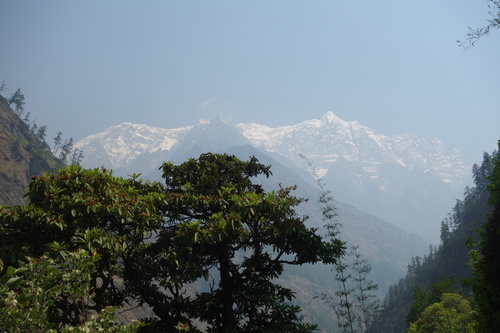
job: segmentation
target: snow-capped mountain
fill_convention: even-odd
[[[328,111],[319,119],[307,120],[296,125],[273,128],[255,123],[230,125],[218,119],[201,122],[193,126],[173,129],[163,129],[151,126],[126,123],[112,127],[100,133],[92,135],[78,142],[75,146],[84,152],[83,166],[88,167],[104,166],[115,169],[115,173],[121,175],[140,173],[147,176],[155,173],[163,161],[168,160],[179,163],[189,157],[195,157],[204,152],[223,152],[234,146],[252,145],[283,163],[311,171],[302,155],[312,162],[317,175],[323,179],[331,189],[336,199],[351,204],[360,209],[410,231],[416,232],[436,242],[439,234],[439,223],[450,210],[456,198],[459,198],[470,169],[457,149],[449,149],[438,139],[417,137],[409,134],[386,136],[356,122],[346,122]]]
[[[253,123],[247,124],[237,124],[236,127],[256,146],[271,152],[275,152],[296,162],[298,166],[304,165],[301,154],[313,161],[320,177],[323,177],[334,163],[341,159],[361,165],[364,175],[371,178],[377,178],[379,166],[386,163],[399,165],[410,170],[418,169],[433,174],[444,182],[462,184],[470,169],[457,149],[447,149],[441,140],[430,138],[419,138],[413,135],[407,134],[392,136],[386,136],[360,124],[356,121],[346,122],[336,116],[331,112],[326,112],[321,119],[307,120],[296,125],[273,128]]]
[[[139,155],[146,153],[153,153],[157,151],[170,150],[178,144],[191,130],[194,126],[172,129],[166,129],[140,124],[134,124],[127,122],[109,128],[102,132],[87,137],[75,144],[76,148],[85,151],[85,158],[83,162],[84,166],[95,167],[103,165],[113,169],[130,166]]]
[[[196,157],[205,152],[226,152],[244,159],[251,155],[256,156],[263,164],[271,164],[272,177],[261,182],[268,189],[281,183],[285,186],[298,185],[295,195],[310,199],[307,205],[299,205],[300,213],[311,217],[306,221],[313,227],[321,228],[324,224],[317,200],[317,186],[312,180],[308,163],[299,156],[304,155],[312,164],[335,198],[333,203],[338,210],[338,220],[342,224],[341,239],[351,244],[359,244],[366,258],[372,263],[374,279],[383,293],[402,276],[411,257],[424,255],[428,247],[428,240],[438,242],[440,222],[450,210],[463,187],[462,183],[468,174],[467,164],[456,150],[449,149],[439,140],[421,138],[407,134],[386,136],[356,122],[345,122],[329,111],[319,119],[307,120],[296,125],[273,128],[255,123],[231,125],[220,120],[204,121],[189,127],[165,129],[144,125],[125,123],[115,126],[77,142],[75,146],[84,152],[83,166],[89,168],[102,166],[114,169],[115,175],[123,176],[134,173],[142,173],[145,178],[159,179],[158,167],[167,160],[177,164],[189,157]],[[306,281],[315,293],[323,287],[306,280],[312,276],[330,275],[330,267],[315,265],[303,267],[304,272],[295,272],[301,281]],[[301,302],[308,303],[313,295],[297,295]],[[315,306],[308,315],[312,318],[322,311]],[[331,309],[326,309],[325,316],[329,315]]]

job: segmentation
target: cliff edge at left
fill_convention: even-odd
[[[9,100],[0,95],[0,205],[16,205],[25,204],[27,201],[25,197],[31,177],[61,168],[64,164],[62,161],[54,156],[49,146],[44,139],[37,138],[30,127],[9,105]]]

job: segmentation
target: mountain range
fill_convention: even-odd
[[[222,152],[234,147],[251,146],[292,170],[311,183],[313,173],[325,182],[337,200],[348,204],[408,231],[416,233],[433,243],[438,241],[440,222],[451,208],[468,181],[471,168],[457,149],[449,148],[437,138],[422,138],[409,134],[388,136],[362,125],[356,121],[347,122],[328,111],[319,119],[310,119],[294,125],[274,128],[254,123],[231,125],[217,118],[211,121],[201,121],[196,125],[179,128],[166,129],[140,124],[124,123],[111,127],[100,133],[91,135],[76,143],[75,147],[85,152],[84,167],[104,166],[114,169],[117,175],[141,173],[148,178],[157,179],[160,175],[158,168],[164,160],[179,163],[190,157],[195,157],[204,152]]]
[[[467,164],[458,150],[449,148],[438,139],[422,138],[408,134],[386,136],[356,122],[345,122],[329,111],[319,119],[306,120],[298,124],[273,128],[255,123],[231,125],[220,119],[201,121],[191,126],[167,129],[140,124],[124,123],[111,127],[100,133],[91,135],[76,143],[76,147],[84,152],[83,166],[89,168],[101,166],[114,169],[115,175],[122,176],[138,173],[151,180],[161,180],[160,166],[165,160],[177,164],[206,152],[233,154],[244,160],[253,155],[266,165],[271,165],[273,176],[268,179],[257,179],[270,191],[280,186],[297,185],[296,196],[310,200],[298,207],[299,213],[310,216],[306,223],[323,231],[321,207],[317,202],[319,190],[316,180],[320,179],[331,192],[338,215],[337,219],[342,225],[340,236],[349,245],[359,245],[359,252],[373,265],[370,277],[379,287],[379,296],[385,295],[390,285],[403,276],[412,257],[425,255],[431,242],[437,243],[441,221],[451,209],[467,182],[468,172]],[[333,295],[337,287],[332,267],[315,265],[288,269],[280,282],[296,290],[296,302],[302,307],[305,317],[312,322],[318,323],[324,332],[330,331],[335,324],[330,307],[316,299],[319,293]]]
[[[320,119],[307,120],[296,125],[273,128],[253,123],[230,125],[220,119],[216,119],[181,128],[166,129],[140,124],[123,123],[81,140],[75,146],[84,152],[83,166],[89,168],[103,166],[114,170],[115,176],[142,173],[144,178],[158,180],[161,175],[158,169],[163,161],[171,161],[176,164],[209,151],[216,153],[226,152],[242,159],[255,155],[262,163],[272,166],[273,177],[258,179],[269,191],[281,185],[297,185],[296,196],[310,200],[298,207],[299,213],[310,217],[305,223],[323,232],[322,208],[317,202],[319,191],[315,178],[320,177],[335,198],[332,203],[337,208],[338,220],[342,225],[340,238],[349,245],[359,245],[359,251],[372,265],[371,279],[379,286],[379,296],[384,295],[392,284],[405,274],[407,264],[413,256],[421,256],[427,252],[430,239],[438,235],[424,228],[431,226],[437,230],[441,220],[454,202],[453,192],[466,181],[466,166],[458,151],[446,148],[440,140],[419,138],[409,135],[385,136],[355,122],[344,122],[329,111]],[[17,188],[16,195],[21,199],[29,179],[25,176],[56,168],[60,165],[38,169],[41,160],[25,153],[23,149],[36,152],[37,143],[29,144],[32,134],[2,99],[2,120],[0,131],[0,154],[3,158],[0,181],[3,194],[12,196],[11,185]],[[316,298],[321,293],[332,295],[337,287],[332,267],[321,265],[308,266],[288,268],[280,282],[296,291],[296,302],[302,307],[305,317],[312,322],[318,323],[325,333],[336,324],[330,307]],[[11,162],[17,164],[16,170],[25,177],[21,179],[15,174],[9,174],[13,169]],[[12,204],[22,203],[9,199],[3,203]],[[439,207],[444,213],[433,212],[434,207]]]

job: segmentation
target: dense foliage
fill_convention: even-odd
[[[416,321],[411,323],[408,333],[446,332],[475,333],[476,331],[476,323],[473,318],[474,314],[469,302],[465,298],[458,294],[454,293],[442,293],[438,302],[436,302],[426,307],[421,313]]]
[[[92,276],[95,272],[94,262],[100,258],[97,254],[90,254],[83,250],[72,252],[61,251],[59,258],[51,258],[44,256],[37,258],[28,258],[20,264],[20,268],[9,267],[0,279],[0,295],[2,302],[0,309],[0,332],[92,332],[101,331],[121,333],[135,332],[140,327],[140,323],[136,321],[126,325],[120,325],[115,322],[114,308],[108,307],[91,315],[88,310],[89,300],[95,296],[90,292]],[[72,307],[78,313],[78,317],[74,317],[75,312],[68,307]],[[57,311],[63,306],[65,311]]]
[[[33,178],[29,188],[27,205],[0,208],[0,255],[4,265],[3,292],[13,302],[2,304],[2,315],[13,320],[21,316],[12,326],[35,330],[43,327],[62,331],[96,325],[114,326],[110,311],[132,301],[149,305],[156,316],[141,329],[148,331],[204,330],[214,332],[269,331],[308,332],[314,329],[314,325],[302,322],[299,307],[291,305],[293,291],[276,283],[285,266],[319,262],[334,264],[343,252],[343,243],[335,238],[325,242],[314,230],[305,226],[305,217],[297,214],[294,208],[304,200],[291,196],[292,188],[282,188],[275,192],[265,192],[261,186],[251,182],[257,176],[270,176],[270,169],[253,158],[246,162],[229,155],[204,154],[177,166],[167,162],[162,167],[165,184],[144,182],[134,175],[129,179],[113,176],[112,172],[104,169],[85,170],[75,164],[53,173]],[[42,313],[35,323],[21,318],[28,308]],[[31,275],[33,267],[42,267],[40,282]],[[115,329],[132,330],[138,327],[117,325]],[[194,289],[193,284],[202,285]]]
[[[473,276],[469,281],[473,292],[475,301],[477,305],[479,325],[479,332],[495,332],[500,331],[500,156],[497,155],[494,160],[494,168],[491,174],[488,178],[490,181],[488,188],[490,194],[488,202],[492,208],[492,212],[490,213],[486,222],[482,228],[480,234],[479,249],[471,251],[472,261],[472,266],[474,271]]]
[[[416,257],[409,263],[407,275],[391,287],[384,301],[384,310],[370,327],[370,332],[405,332],[411,322],[415,321],[423,310],[428,306],[438,302],[442,293],[459,292],[465,297],[470,297],[470,288],[462,288],[462,282],[472,277],[472,270],[469,261],[469,254],[470,248],[466,245],[470,245],[478,240],[478,230],[486,221],[491,208],[488,204],[489,193],[488,187],[493,178],[489,178],[498,162],[498,151],[491,154],[484,153],[482,165],[474,165],[472,169],[474,186],[466,188],[463,200],[458,200],[449,216],[442,221],[441,228],[441,243],[438,248],[431,246],[429,252],[424,258]],[[420,307],[415,301],[426,299]],[[452,282],[438,283],[443,280],[448,280]],[[431,296],[422,297],[423,293]],[[409,313],[411,305],[414,309]]]
[[[157,214],[163,194],[152,191],[147,185],[139,183],[134,179],[115,178],[108,170],[85,170],[75,165],[63,168],[56,174],[33,177],[28,193],[29,203],[23,206],[3,207],[0,216],[0,254],[5,266],[23,266],[26,256],[36,259],[45,256],[49,259],[58,261],[63,254],[82,251],[97,256],[93,262],[87,289],[91,297],[81,304],[71,297],[62,297],[50,305],[50,312],[54,314],[48,319],[58,327],[65,327],[69,325],[83,325],[89,311],[98,313],[110,306],[121,306],[126,297],[120,279],[123,275],[123,268],[120,263],[134,257],[146,247],[153,232],[163,221],[161,215]]]

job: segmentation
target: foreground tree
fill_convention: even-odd
[[[62,169],[54,174],[34,177],[30,184],[28,195],[29,204],[15,207],[0,207],[0,257],[6,266],[18,267],[20,261],[24,261],[26,256],[39,259],[44,255],[57,262],[63,253],[72,253],[83,250],[96,256],[92,263],[90,278],[86,283],[91,299],[86,306],[75,306],[75,301],[70,297],[62,297],[50,305],[50,312],[59,315],[50,317],[54,325],[82,325],[89,312],[99,313],[108,306],[122,306],[127,294],[118,278],[123,276],[124,264],[137,259],[139,254],[147,247],[154,232],[163,221],[162,216],[158,214],[163,195],[153,184],[145,184],[135,179],[125,179],[113,176],[111,172],[103,169],[86,170],[74,165]]]
[[[452,293],[442,293],[440,302],[433,303],[424,309],[417,321],[410,324],[409,333],[445,332],[476,333],[476,323],[473,318],[473,311],[468,301],[458,294]]]
[[[335,268],[336,273],[335,278],[337,285],[337,289],[334,294],[334,297],[328,294],[322,294],[317,296],[332,307],[336,317],[339,331],[344,333],[367,332],[368,328],[380,310],[380,300],[375,293],[378,287],[370,280],[368,276],[371,271],[371,266],[365,258],[364,260],[358,250],[359,246],[352,246],[352,251],[348,252],[346,257],[339,258]]]
[[[83,250],[73,252],[60,252],[59,258],[51,258],[44,256],[37,258],[29,258],[17,269],[11,266],[7,268],[4,275],[0,279],[0,296],[2,300],[0,308],[0,332],[96,332],[100,331],[120,333],[136,332],[139,326],[139,322],[135,322],[125,325],[115,323],[114,308],[107,308],[93,314],[83,310],[91,305],[92,299],[90,284],[95,269],[93,263],[99,256],[90,254]],[[80,308],[80,311],[60,311],[53,305],[62,303],[70,304],[73,308]],[[68,315],[70,316],[66,322],[57,318]],[[82,317],[70,317],[77,313]],[[70,299],[72,303],[66,302]]]
[[[453,280],[450,278],[435,282],[428,290],[422,286],[418,286],[414,288],[413,293],[413,301],[409,309],[406,319],[407,324],[409,325],[419,319],[426,308],[435,303],[438,303],[441,299],[443,294],[448,293],[456,293],[456,291],[453,287]]]
[[[342,333],[355,333],[355,324],[358,319],[358,317],[355,311],[354,295],[355,289],[350,283],[352,278],[352,274],[350,271],[350,267],[349,263],[343,261],[340,257],[339,262],[335,268],[336,272],[335,278],[338,284],[338,288],[334,295],[338,297],[338,301],[331,297],[324,295],[323,300],[330,304],[333,308],[337,319],[337,323],[339,328]]]
[[[150,305],[158,319],[144,330],[161,331],[196,330],[195,321],[212,332],[284,331],[289,332],[309,332],[316,326],[302,322],[299,308],[290,304],[294,296],[293,291],[278,284],[276,280],[283,272],[284,266],[319,262],[334,264],[343,252],[343,243],[334,237],[327,242],[304,224],[306,218],[297,214],[294,208],[304,201],[291,195],[292,187],[266,193],[261,186],[252,182],[255,176],[270,176],[270,170],[252,157],[247,163],[228,155],[206,154],[177,166],[167,162],[162,167],[165,184],[141,182],[135,175],[130,179],[114,177],[110,171],[103,169],[85,170],[75,165],[68,166],[53,174],[34,177],[30,184],[28,194],[29,204],[15,207],[0,207],[0,258],[2,266],[9,267],[2,292],[16,301],[26,301],[33,293],[31,287],[38,288],[40,295],[50,294],[54,298],[43,304],[30,303],[13,312],[14,300],[5,314],[17,313],[11,320],[31,318],[33,313],[40,313],[34,331],[55,328],[60,332],[69,327],[87,327],[91,316],[97,316],[97,322],[107,322],[110,314],[99,315],[111,307],[120,307],[131,298]],[[65,277],[78,295],[68,292]],[[28,277],[31,267],[42,267]],[[74,255],[78,256],[78,261],[66,261]]]
[[[337,238],[325,243],[314,229],[304,226],[305,217],[297,215],[294,208],[304,201],[291,195],[292,188],[282,188],[278,191],[266,193],[261,185],[252,183],[252,177],[271,175],[269,167],[261,164],[254,157],[245,163],[230,155],[204,154],[197,159],[191,159],[180,165],[165,163],[162,168],[168,204],[165,212],[166,222],[148,259],[133,271],[147,273],[139,276],[133,283],[143,300],[154,306],[155,313],[167,329],[172,331],[172,325],[180,323],[188,327],[194,327],[192,319],[196,318],[207,326],[209,332],[256,332],[271,331],[308,332],[316,327],[301,322],[298,307],[288,304],[293,298],[293,291],[278,284],[275,280],[282,274],[284,265],[297,265],[320,262],[333,264],[343,251],[343,244]],[[206,290],[189,295],[183,288],[186,284],[196,282],[205,281]],[[159,285],[146,284],[149,279],[157,280]]]

